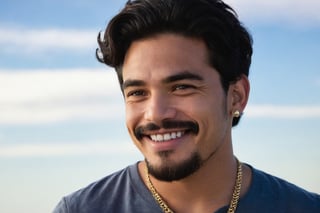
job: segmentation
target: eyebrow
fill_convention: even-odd
[[[122,90],[124,90],[129,87],[142,86],[146,85],[147,84],[143,81],[141,80],[134,80],[129,79],[125,81],[124,81],[122,85]]]
[[[170,83],[182,80],[196,80],[201,81],[205,80],[199,75],[192,73],[189,71],[183,71],[181,72],[171,76],[169,76],[163,80],[161,81],[164,83]]]
[[[169,76],[162,80],[162,83],[166,84],[171,83],[182,80],[194,80],[203,81],[203,77],[202,77],[199,75],[192,73],[188,71],[183,71],[174,75]],[[141,86],[145,86],[146,84],[146,82],[142,80],[128,79],[129,80],[125,80],[122,85],[122,90],[124,90],[129,87]]]

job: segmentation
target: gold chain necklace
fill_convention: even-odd
[[[236,180],[233,192],[228,211],[228,213],[235,213],[240,196],[241,187],[242,179],[242,166],[241,162],[237,159],[237,166],[238,164],[237,171]],[[147,166],[146,169],[146,175],[147,185],[152,194],[154,198],[157,202],[159,206],[160,206],[164,213],[174,213],[168,206],[158,193],[152,183],[150,179],[150,177]]]

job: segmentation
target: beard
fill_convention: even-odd
[[[164,181],[176,181],[184,178],[192,174],[199,169],[203,162],[200,156],[197,152],[192,153],[189,158],[181,162],[177,163],[173,163],[169,159],[170,155],[174,155],[173,151],[162,151],[157,153],[160,158],[161,164],[160,166],[156,166],[152,164],[146,159],[145,160],[148,171],[152,176],[159,180]],[[199,126],[197,123],[190,121],[178,121],[164,120],[160,126],[153,123],[150,123],[143,126],[139,126],[135,129],[134,134],[137,140],[141,140],[144,136],[144,131],[149,131],[158,130],[162,128],[168,130],[177,128],[181,128],[186,129],[189,134],[193,134],[197,135],[199,131]]]
[[[168,156],[173,153],[170,151],[166,151],[158,153],[160,157],[162,162],[162,166],[154,166],[146,159],[145,158],[146,165],[150,174],[157,179],[163,181],[171,182],[172,181],[176,181],[180,180],[189,176],[195,172],[200,168],[203,163],[203,161],[200,156],[197,152],[195,152],[187,159],[179,163],[175,164],[174,164],[168,160]]]

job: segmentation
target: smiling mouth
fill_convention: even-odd
[[[166,121],[162,121],[161,125],[158,125],[153,123],[149,123],[145,125],[141,126],[137,126],[134,130],[134,134],[137,139],[140,140],[144,137],[147,137],[154,142],[163,142],[180,138],[184,135],[190,133],[197,135],[199,131],[199,126],[197,123],[190,121],[178,121],[164,120]]]
[[[176,132],[167,133],[161,134],[153,134],[149,136],[152,141],[157,142],[163,142],[168,141],[174,139],[180,138],[186,133],[183,131],[178,131]]]

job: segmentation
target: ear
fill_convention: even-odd
[[[234,83],[230,85],[229,92],[229,94],[231,98],[231,108],[230,106],[231,112],[229,113],[233,114],[236,111],[238,110],[241,114],[243,112],[247,104],[249,96],[250,88],[250,84],[248,79],[247,76],[243,75],[242,74],[241,78]]]

